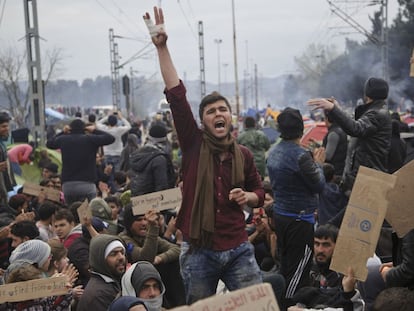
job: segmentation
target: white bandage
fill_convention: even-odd
[[[151,19],[147,19],[145,18],[144,20],[151,36],[151,37],[155,37],[156,36],[161,32],[165,32],[165,28],[164,24],[161,24],[155,25]]]

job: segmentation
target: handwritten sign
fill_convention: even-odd
[[[36,197],[42,192],[46,194],[46,199],[56,202],[60,202],[60,191],[52,188],[46,187],[31,183],[27,182],[25,182],[23,186],[23,193],[34,196],[36,196]]]
[[[255,285],[224,294],[225,295],[218,295],[198,301],[190,306],[184,306],[172,309],[174,311],[233,311],[231,310],[246,311],[256,310],[265,311],[278,311],[280,310],[271,285],[267,283]]]
[[[182,197],[181,188],[173,188],[171,189],[156,192],[134,197],[131,198],[132,207],[134,215],[142,215],[152,208],[154,208],[160,211],[171,209],[181,206]]]
[[[410,77],[414,77],[414,50],[413,48],[412,56],[410,62]]]
[[[359,169],[347,208],[340,229],[329,269],[346,274],[349,266],[352,266],[357,280],[365,281],[368,273],[366,263],[369,257],[373,256],[378,241],[381,228],[390,202],[387,200],[388,194],[395,186],[397,177],[383,172],[361,166]]]
[[[0,303],[11,302],[16,302],[30,300],[44,297],[53,296],[65,295],[69,292],[66,286],[67,281],[66,277],[54,277],[50,278],[39,279],[21,282],[12,283],[0,286]]]
[[[394,173],[397,179],[396,185],[388,195],[388,200],[391,202],[386,215],[386,219],[392,226],[392,227],[400,238],[404,237],[408,232],[414,229],[414,213],[412,213],[412,207],[414,200],[414,178],[413,180],[414,172],[414,160],[413,160]]]
[[[86,198],[78,208],[77,211],[80,222],[82,225],[85,224],[85,219],[92,219],[92,212],[89,206],[88,201]]]

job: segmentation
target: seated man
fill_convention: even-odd
[[[106,311],[112,302],[120,292],[120,280],[126,269],[126,265],[125,248],[123,242],[118,237],[105,234],[100,234],[91,239],[90,248],[89,259],[91,270],[91,277],[79,301],[77,308],[78,311],[89,311],[92,306],[95,311]]]
[[[132,209],[132,205],[126,205],[124,213],[124,219],[125,231],[119,235],[124,240],[127,245],[127,254],[129,259],[132,263],[143,260],[152,263],[160,273],[166,286],[165,300],[168,302],[165,306],[170,308],[181,305],[185,303],[184,289],[180,274],[179,260],[180,249],[178,245],[169,242],[159,236],[159,224],[158,220],[159,216],[155,209],[151,209],[144,215],[133,215]]]
[[[165,288],[160,275],[156,269],[151,263],[144,261],[138,261],[129,268],[121,279],[122,296],[134,296],[140,298],[144,303],[148,309],[156,311],[161,310]]]
[[[341,308],[355,308],[364,302],[359,297],[359,293],[354,288],[355,280],[349,284],[343,281],[344,276],[337,272],[329,269],[338,234],[338,228],[329,224],[318,227],[315,231],[314,238],[314,259],[310,274],[312,285],[301,288],[293,297],[294,302],[307,307],[323,306]],[[342,288],[345,283],[347,284],[347,288]]]

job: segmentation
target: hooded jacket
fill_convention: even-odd
[[[152,264],[146,261],[138,261],[132,265],[126,272],[122,278],[121,282],[122,286],[122,296],[134,296],[138,297],[140,291],[145,282],[150,279],[155,279],[159,283],[161,292],[159,296],[149,299],[140,298],[144,303],[150,311],[160,311],[162,304],[163,300],[163,296],[165,292],[165,286],[162,281],[160,274]]]
[[[175,181],[173,166],[169,155],[164,152],[152,144],[148,144],[135,151],[130,157],[130,167],[136,175],[131,180],[130,187],[132,196],[137,196],[145,194],[168,189],[174,187],[173,179]]]
[[[91,277],[87,285],[83,294],[80,299],[77,307],[77,311],[90,311],[92,305],[94,311],[106,311],[112,302],[119,293],[121,289],[120,282],[120,277],[111,272],[105,258],[105,249],[111,242],[117,240],[123,243],[123,241],[118,237],[105,234],[100,234],[92,239],[90,245],[89,259],[91,271]]]

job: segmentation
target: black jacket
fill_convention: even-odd
[[[95,130],[92,134],[76,133],[65,134],[63,133],[59,134],[47,141],[46,146],[51,149],[61,149],[62,159],[62,183],[70,181],[82,181],[94,183],[97,179],[96,172],[96,154],[100,146],[108,145],[114,142],[115,138],[111,135],[103,131]]]
[[[391,123],[391,119],[384,100],[375,100],[373,103],[358,106],[355,110],[355,121],[351,118],[336,105],[330,113],[333,120],[343,129],[346,134],[357,138],[355,143],[349,151],[350,161],[350,165],[344,173],[345,179],[349,186],[346,188],[351,189],[360,165],[388,173],[388,159],[391,143],[391,136],[392,130]]]
[[[174,171],[171,160],[168,155],[155,147],[149,145],[145,145],[130,155],[130,167],[133,171],[135,175],[131,180],[130,187],[132,196],[137,196],[145,194],[168,189],[174,187],[173,180]]]
[[[402,239],[398,238],[394,232],[393,235],[393,263],[394,267],[390,270],[388,272],[386,276],[386,283],[387,287],[408,287],[412,289],[414,288],[414,230],[409,231]]]

